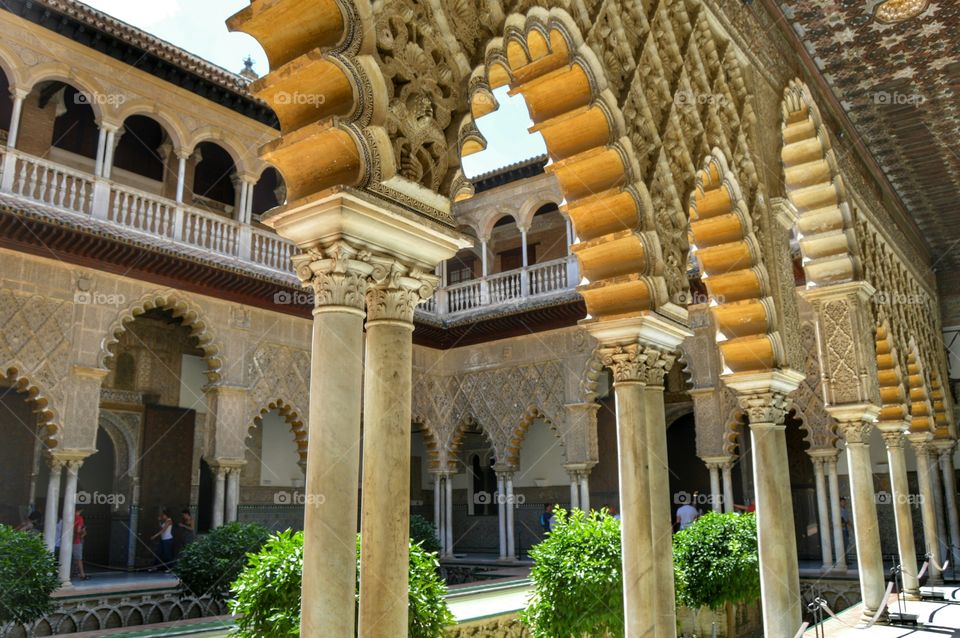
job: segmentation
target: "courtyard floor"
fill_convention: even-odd
[[[824,621],[820,627],[812,627],[806,631],[803,638],[814,638],[818,636],[825,638],[899,638],[909,636],[913,638],[945,638],[960,635],[960,588],[953,586],[922,587],[922,593],[938,592],[944,595],[944,600],[905,601],[905,613],[917,615],[919,623],[915,626],[900,624],[878,624],[866,629],[856,627],[860,614],[860,605],[856,605],[838,614],[837,618]],[[899,604],[895,595],[891,595],[889,609],[892,613],[899,609]]]

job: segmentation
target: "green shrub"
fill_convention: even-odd
[[[673,543],[677,602],[692,608],[708,607],[716,611],[725,606],[727,611],[728,635],[735,635],[733,605],[753,602],[760,598],[760,583],[756,520],[754,514],[742,514],[709,512],[675,535]]]
[[[31,532],[19,531],[5,525],[0,525],[0,630],[5,623],[21,624],[31,622],[50,612],[52,607],[51,595],[60,585],[55,558],[47,550],[40,535]]]
[[[425,551],[433,553],[439,553],[440,549],[440,545],[436,530],[433,524],[424,517],[420,515],[411,515],[410,520],[410,537],[412,542],[419,544]]]
[[[286,532],[270,538],[258,555],[251,556],[247,566],[232,586],[234,598],[230,602],[231,612],[239,615],[237,635],[243,638],[281,637],[295,635],[299,633],[303,547],[303,534]],[[409,623],[408,638],[443,638],[444,628],[455,622],[445,600],[445,585],[437,574],[438,563],[434,554],[427,552],[417,544],[410,542]],[[358,580],[359,582],[359,537],[357,541]]]
[[[231,584],[238,576],[246,564],[248,554],[258,552],[269,536],[269,532],[259,524],[234,522],[222,526],[200,537],[181,551],[173,570],[180,579],[182,593],[199,596],[208,594],[223,599]]]
[[[571,513],[555,508],[556,524],[544,541],[532,548],[530,554],[535,563],[530,575],[534,583],[534,595],[521,617],[535,638],[580,638],[584,636],[622,636],[624,632],[624,619],[622,589],[622,553],[619,521],[610,516],[606,510],[587,513],[577,509]]]

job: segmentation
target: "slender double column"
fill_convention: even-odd
[[[568,473],[570,477],[570,509],[572,510],[580,508],[580,495],[578,471],[576,470],[569,470]]]
[[[840,502],[840,496],[837,464],[840,452],[836,449],[831,456],[825,457],[824,464],[828,482],[829,492],[830,514],[833,536],[833,545],[835,549],[835,559],[833,565],[834,570],[840,572],[847,572],[846,554],[847,550],[844,540],[843,523]]]
[[[452,502],[453,494],[452,475],[448,471],[435,474],[434,498],[436,529],[440,547],[440,557],[453,557],[453,513]]]
[[[882,431],[882,436],[887,452],[899,556],[904,593],[908,596],[919,599],[920,595],[912,513],[910,508],[911,498],[908,481],[906,464],[903,446],[905,423],[891,425],[881,422],[878,426]]]
[[[224,524],[225,496],[225,491],[227,468],[222,466],[217,465],[215,468],[215,479],[212,517],[211,522],[212,528],[216,529]]]
[[[924,545],[926,554],[929,558],[928,569],[928,584],[938,584],[942,582],[941,572],[939,567],[942,563],[940,548],[937,532],[936,502],[933,483],[931,474],[936,472],[931,467],[930,459],[931,433],[911,433],[907,437],[914,449],[917,465],[917,478],[920,495],[921,517],[924,536]]]
[[[450,557],[454,556],[453,516],[453,481],[452,474],[448,473],[444,475],[445,499],[444,497],[445,514],[444,518],[445,524],[445,539],[446,555]]]
[[[59,577],[64,586],[70,586],[71,569],[73,564],[72,556],[73,552],[78,474],[84,459],[72,458],[63,461],[65,472],[65,485],[64,489],[59,561]]]
[[[836,454],[834,449],[826,450],[808,450],[814,470],[818,517],[818,534],[820,538],[823,570],[830,570],[833,565],[833,551],[831,539],[831,529],[829,513],[829,496],[824,468],[825,458],[824,452],[829,455]]]
[[[315,298],[310,383],[310,444],[307,462],[304,527],[301,636],[355,636],[356,544],[361,424],[361,395],[363,380],[363,342],[364,296],[372,266],[359,258],[357,250],[344,242],[327,247],[323,252],[307,253],[294,258],[295,270],[302,281],[313,288]]]
[[[945,555],[951,556],[952,563],[955,567],[960,561],[960,519],[958,519],[958,511],[956,487],[956,479],[953,461],[953,456],[955,445],[955,441],[951,439],[942,439],[936,438],[933,443],[939,455],[939,465],[942,475],[944,497],[946,508],[946,526],[949,533],[951,548]]]
[[[722,456],[701,456],[709,472],[711,489],[710,494],[710,501],[711,509],[716,512],[730,512],[734,511],[732,472],[733,457],[726,455]]]
[[[47,488],[44,518],[44,542],[49,552],[53,553],[57,545],[56,532],[56,526],[59,508],[59,495],[64,462],[52,455],[49,460],[49,478]]]
[[[874,483],[869,447],[869,435],[872,426],[867,421],[872,415],[865,413],[858,418],[852,414],[850,420],[844,420],[842,415],[834,415],[838,420],[838,430],[845,440],[850,484],[854,529],[856,540],[857,566],[860,582],[862,606],[862,620],[867,621],[886,605],[885,596],[885,576],[881,549]]]
[[[723,484],[724,512],[730,513],[735,511],[734,504],[735,506],[733,487],[732,470],[734,461],[732,457],[720,465]]]
[[[666,428],[663,404],[663,377],[676,358],[663,350],[634,343],[622,346],[602,347],[598,351],[603,364],[612,370],[616,399],[623,566],[626,637],[637,638],[644,636],[671,637],[676,635],[676,621],[669,488],[669,471],[666,446]]]
[[[789,404],[786,393],[796,388],[802,376],[784,371],[770,373],[768,378],[746,377],[736,382],[728,380],[727,384],[738,392],[738,401],[747,414],[751,436],[760,568],[762,613],[765,637],[792,638],[801,622],[799,574],[784,420]]]
[[[226,504],[225,521],[228,523],[236,521],[238,517],[240,481],[241,468],[237,467],[227,468],[226,483]]]
[[[436,284],[436,276],[416,273],[399,261],[377,262],[377,277],[368,287],[366,295],[367,312],[363,404],[364,419],[359,624],[358,637],[363,638],[380,638],[384,636],[407,637],[409,526],[409,508],[413,323],[414,310],[417,303],[431,295]]]
[[[506,501],[505,497],[506,491],[506,482],[505,473],[497,471],[497,490],[496,499],[498,518],[498,525],[500,560],[506,560],[508,556],[506,516]]]

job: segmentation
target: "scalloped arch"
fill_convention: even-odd
[[[538,406],[528,406],[520,421],[511,432],[508,440],[504,442],[505,446],[503,453],[503,463],[513,468],[519,468],[519,455],[528,430],[534,421],[538,419],[542,420],[558,438],[564,458],[566,458],[566,450],[563,439],[563,435],[553,419],[544,413]]]
[[[782,103],[782,146],[781,155],[786,195],[798,212],[797,229],[808,286],[820,286],[853,281],[863,276],[853,226],[852,212],[848,202],[844,183],[833,149],[832,139],[808,86],[799,79],[794,79],[786,86]]]
[[[282,417],[289,426],[294,439],[301,462],[306,462],[308,451],[308,427],[305,419],[300,415],[298,410],[290,403],[278,398],[258,407],[250,425],[248,426],[247,437],[251,436],[254,429],[262,424],[262,417],[272,411],[276,411]]]
[[[42,426],[45,430],[46,437],[44,441],[49,448],[55,448],[59,442],[58,437],[61,432],[62,426],[58,412],[51,402],[50,395],[35,383],[26,375],[22,374],[16,366],[10,366],[0,371],[0,381],[10,384],[18,392],[26,395],[25,399],[31,406],[34,413],[39,415],[42,420],[37,426]]]
[[[110,349],[119,341],[119,336],[126,329],[125,325],[146,311],[154,309],[169,310],[174,317],[182,319],[183,325],[190,329],[191,336],[196,338],[198,346],[203,352],[208,367],[207,378],[212,383],[222,378],[220,372],[223,366],[221,356],[223,349],[219,340],[214,337],[213,323],[205,319],[203,311],[191,301],[175,290],[166,290],[145,295],[121,311],[111,324],[102,340],[98,362],[101,367],[107,368],[113,354]]]

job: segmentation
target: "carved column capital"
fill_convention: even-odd
[[[785,417],[791,406],[791,399],[785,393],[776,391],[738,394],[737,399],[739,406],[747,413],[749,425],[752,427],[765,424],[774,426],[783,427]]]
[[[848,445],[863,445],[869,443],[870,433],[873,427],[871,423],[864,421],[847,421],[838,423],[838,430]]]
[[[322,249],[314,248],[292,257],[295,272],[303,285],[313,290],[315,308],[332,307],[345,307],[363,311],[366,292],[370,276],[374,270],[370,253],[355,247],[342,240]]]
[[[416,305],[432,296],[439,282],[439,278],[416,267],[412,268],[394,259],[374,258],[374,268],[371,281],[366,290],[366,300],[368,321],[393,320],[412,324]]]
[[[665,376],[676,359],[676,355],[658,348],[637,343],[623,345],[603,346],[597,349],[598,356],[603,365],[610,368],[613,373],[615,383],[642,383],[646,385],[662,387]]]
[[[905,439],[903,431],[882,431],[881,436],[887,449],[901,448]]]

